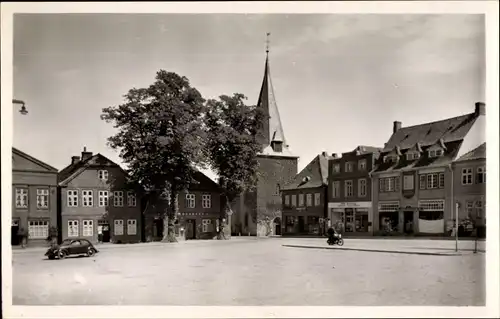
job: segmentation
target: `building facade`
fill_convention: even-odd
[[[322,236],[326,231],[324,222],[327,210],[328,168],[328,162],[329,156],[324,152],[317,156],[300,172],[295,177],[291,182],[282,188],[282,213],[283,223],[280,228],[279,225],[275,225],[274,234],[293,235],[309,235]]]
[[[61,239],[74,238],[85,238],[94,243],[98,241],[98,234],[102,233],[103,241],[115,243],[132,243],[141,241],[141,210],[138,191],[127,187],[127,173],[117,164],[100,154],[93,155],[84,148],[81,156],[73,156],[70,164],[59,173],[58,180],[59,210],[61,234]]]
[[[175,223],[176,238],[179,240],[202,239],[211,239],[217,236],[217,231],[222,213],[222,209],[224,203],[219,185],[201,172],[197,172],[195,176],[197,183],[190,186],[189,190],[180,192],[177,196],[178,214]],[[144,223],[144,232],[143,241],[161,241],[164,236],[163,214],[170,209],[169,202],[169,195],[167,194],[154,203],[148,203],[148,197],[146,194],[143,204],[145,206]]]
[[[471,221],[473,226],[477,229],[478,236],[485,237],[486,218],[486,142],[477,148],[466,154],[454,161],[453,166],[453,178],[454,202],[458,204],[458,213],[459,223],[463,228],[467,223],[464,221]],[[459,226],[459,235],[461,230]]]
[[[485,141],[485,103],[476,103],[474,112],[449,119],[408,127],[401,127],[401,122],[394,122],[392,135],[384,147],[372,173],[373,204],[374,210],[374,231],[378,233],[441,235],[450,233],[453,222],[455,203],[453,197],[455,183],[451,165],[454,159],[458,158],[477,147]]]
[[[329,173],[328,183],[329,187],[328,198],[328,218],[330,226],[335,228],[347,235],[369,235],[373,234],[373,218],[372,195],[372,187],[370,173],[374,166],[375,161],[377,160],[381,149],[376,147],[368,146],[359,146],[351,152],[342,153],[341,157],[334,156],[330,159],[328,167]]]
[[[265,115],[260,127],[258,135],[258,141],[262,146],[262,150],[258,156],[259,165],[257,186],[255,190],[241,194],[232,204],[234,214],[231,219],[232,231],[233,235],[265,236],[270,235],[277,235],[276,229],[281,229],[282,223],[282,214],[281,209],[282,203],[281,188],[292,181],[297,173],[298,157],[293,154],[286,140],[276,101],[270,73],[269,58],[266,56],[264,75],[257,106],[263,109]]]
[[[13,193],[12,210],[11,239],[11,244],[16,245],[20,244],[19,232],[25,232],[28,236],[28,244],[36,246],[44,244],[49,235],[49,231],[50,227],[58,227],[57,218],[57,169],[13,147],[12,152],[12,189]]]

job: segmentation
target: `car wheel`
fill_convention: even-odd
[[[59,254],[59,258],[62,259],[66,258],[68,255],[69,254],[65,251],[60,251]]]
[[[91,247],[88,251],[87,256],[90,257],[94,256],[95,254],[95,250],[92,248]]]

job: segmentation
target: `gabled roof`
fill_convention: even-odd
[[[48,170],[49,171],[57,173],[58,171],[59,170],[39,160],[16,148],[12,147],[12,153],[25,158],[26,159]]]
[[[117,167],[121,169],[124,174],[128,174],[121,168],[121,166],[115,163],[106,157],[99,153],[98,153],[84,160],[81,160],[75,164],[71,164],[64,168],[58,175],[58,182],[60,186],[64,186],[84,171],[91,166],[98,161],[100,166],[107,162],[107,166]]]
[[[454,162],[462,162],[472,160],[482,159],[486,159],[486,143],[484,143],[479,146],[471,151],[463,155],[458,159]]]
[[[423,146],[427,146],[435,144],[440,138],[445,143],[463,140],[471,128],[477,118],[476,112],[460,116],[439,121],[401,128],[392,135],[384,147],[383,152],[389,152],[397,146],[402,150],[405,150],[412,147],[417,143],[419,143]]]
[[[324,186],[328,184],[328,161],[331,157],[319,154],[303,169],[295,176],[293,180],[282,188],[282,190],[301,189],[308,188],[312,188]]]
[[[371,153],[378,153],[382,151],[382,148],[372,146],[358,145],[353,151],[349,152],[350,153],[354,153],[355,152],[359,153],[359,155],[363,155]],[[344,154],[348,154],[348,153],[344,153]]]

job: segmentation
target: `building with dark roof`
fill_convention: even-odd
[[[70,164],[61,171],[58,176],[59,213],[61,239],[74,238],[78,237],[87,239],[96,243],[100,234],[104,242],[122,243],[129,242],[137,242],[141,241],[142,217],[138,190],[130,189],[127,182],[128,175],[120,166],[102,155],[88,152],[85,147],[80,156],[72,156]]]
[[[329,161],[328,196],[328,224],[347,235],[369,235],[373,234],[373,228],[372,189],[370,172],[379,156],[382,149],[377,147],[360,145],[352,151],[343,153],[341,157],[337,157],[334,153]]]
[[[257,235],[262,236],[273,235],[275,230],[280,228],[281,220],[281,188],[292,180],[297,173],[298,156],[294,155],[286,140],[279,112],[271,79],[268,51],[267,52],[264,71],[264,75],[258,100],[257,107],[262,108],[265,114],[264,119],[261,124],[257,138],[262,147],[262,151],[257,155],[259,164],[257,185],[254,191],[242,193],[232,204],[233,214],[231,221],[232,235]],[[272,225],[269,227],[269,219]]]
[[[387,232],[435,234],[442,234],[447,232],[452,219],[454,206],[451,167],[452,162],[485,142],[486,135],[485,128],[485,103],[476,103],[474,112],[448,119],[403,128],[401,122],[395,121],[393,127],[393,133],[385,145],[378,160],[372,172],[374,216],[374,230]]]
[[[282,188],[282,216],[284,223],[280,230],[279,225],[275,225],[275,234],[283,233],[283,235],[297,235],[301,234],[314,235],[321,235],[325,232],[323,220],[326,216],[327,209],[328,165],[329,155],[325,152],[317,156],[300,172],[293,178],[293,180]]]
[[[478,147],[457,159],[453,163],[453,187],[454,193],[453,195],[454,201],[458,206],[458,216],[460,225],[469,224],[465,221],[470,221],[478,230],[479,236],[484,236],[484,232],[486,225],[486,144],[485,142]],[[482,231],[483,235],[480,234]]]
[[[45,241],[48,237],[50,227],[58,227],[57,216],[57,169],[15,148],[12,148],[12,188],[13,192],[12,213],[11,236],[11,245],[19,245],[21,239],[19,235],[24,232],[27,236],[28,244],[32,246],[45,245]]]

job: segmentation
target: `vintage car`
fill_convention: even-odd
[[[63,241],[60,245],[54,245],[49,248],[45,254],[49,259],[57,259],[55,258],[63,259],[68,256],[75,255],[84,255],[90,257],[94,256],[98,251],[88,239],[75,238],[73,239],[67,239]]]

